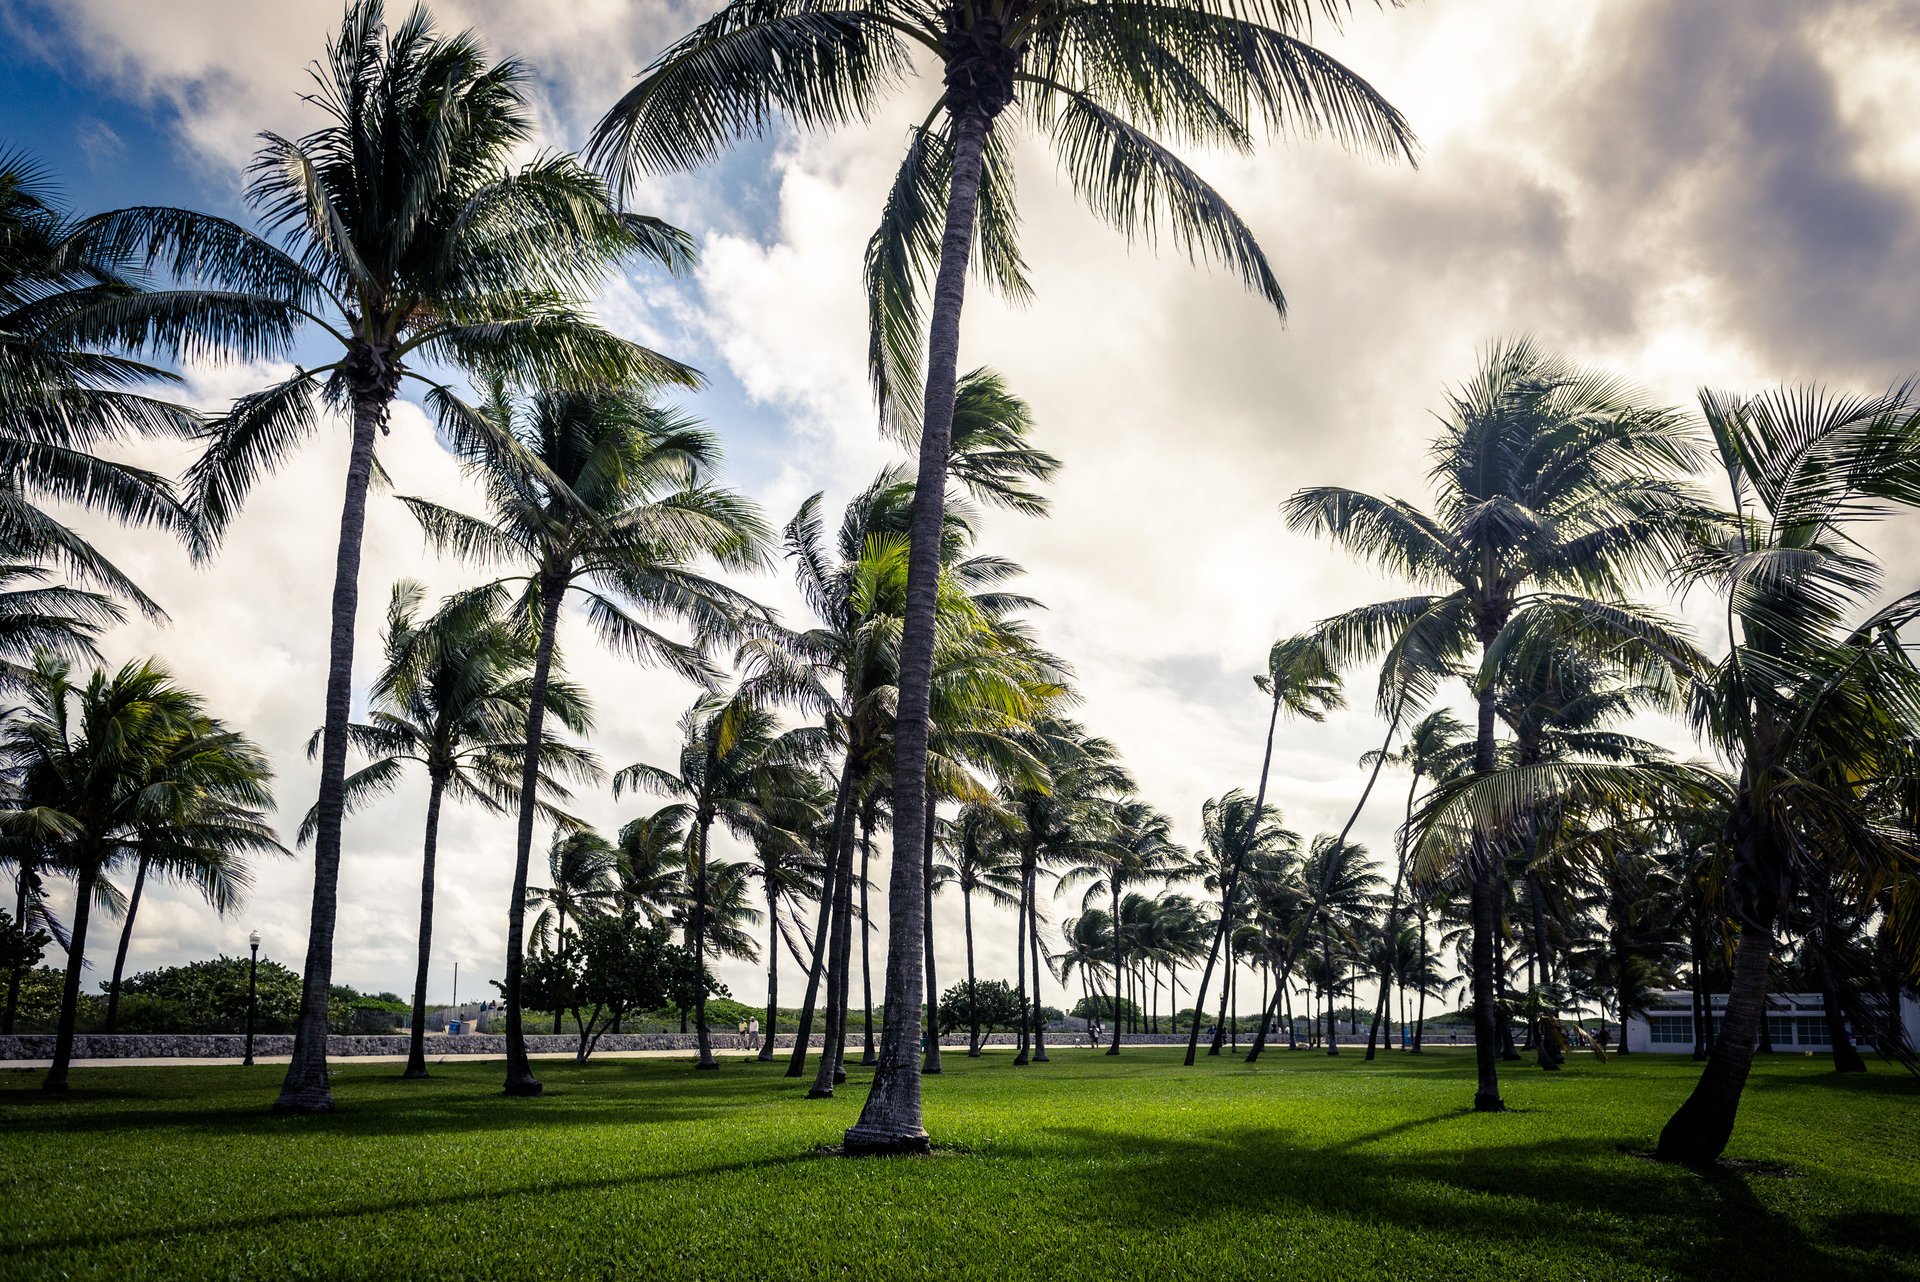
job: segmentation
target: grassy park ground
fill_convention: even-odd
[[[540,1064],[548,1094],[532,1101],[502,1098],[496,1061],[436,1067],[430,1082],[402,1083],[393,1064],[340,1067],[336,1116],[270,1117],[279,1068],[77,1069],[69,1098],[41,1098],[35,1072],[0,1072],[0,1278],[363,1278],[987,1278],[1312,1276],[1318,1278],[1920,1277],[1920,1085],[1895,1068],[1842,1078],[1810,1058],[1763,1058],[1749,1087],[1726,1169],[1701,1174],[1639,1157],[1699,1072],[1686,1057],[1577,1058],[1560,1075],[1509,1064],[1506,1116],[1472,1115],[1470,1051],[1361,1060],[1282,1050],[1251,1069],[1228,1058],[1181,1069],[1176,1049],[1130,1048],[1119,1060],[1067,1049],[1047,1065],[1015,1069],[1006,1054],[947,1058],[948,1073],[927,1083],[927,1118],[940,1149],[929,1160],[849,1161],[824,1153],[858,1112],[867,1073],[858,1067],[837,1100],[813,1103],[778,1068],[728,1058],[721,1073],[696,1075],[675,1059]]]

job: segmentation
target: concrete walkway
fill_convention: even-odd
[[[129,1057],[77,1059],[71,1061],[72,1068],[243,1066],[242,1058]],[[596,1052],[590,1062],[613,1059],[643,1059],[660,1058],[693,1060],[696,1052],[686,1049]],[[496,1054],[435,1054],[428,1052],[428,1065],[446,1065],[503,1060],[504,1056]],[[334,1056],[333,1064],[405,1064],[407,1055]],[[51,1066],[51,1060],[0,1060],[0,1072],[42,1072]],[[754,1059],[754,1053],[730,1049],[715,1052],[715,1058],[723,1061],[742,1061]],[[529,1059],[570,1061],[575,1057],[569,1052],[531,1052]],[[290,1063],[290,1056],[255,1056],[255,1066],[284,1066]],[[1083,1045],[1060,1047],[1048,1045],[1049,1055],[1090,1049]],[[942,1046],[943,1053],[966,1056],[963,1042],[956,1047]],[[983,1053],[1016,1050],[1011,1046],[990,1045],[982,1047]],[[791,1050],[783,1047],[776,1053],[775,1062],[784,1062]],[[848,1063],[858,1066],[857,1054]]]

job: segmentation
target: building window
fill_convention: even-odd
[[[1649,1016],[1650,1042],[1656,1045],[1678,1044],[1690,1046],[1693,1042],[1693,1019],[1690,1015],[1668,1016]]]
[[[1768,1031],[1771,1039],[1776,1048],[1796,1044],[1795,1029],[1795,1018],[1791,1016],[1779,1016],[1769,1015],[1767,1019]]]
[[[1795,1019],[1798,1035],[1797,1044],[1802,1046],[1817,1047],[1830,1047],[1830,1041],[1824,1016],[1799,1016]]]

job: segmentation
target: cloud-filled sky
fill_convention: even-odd
[[[1119,744],[1143,791],[1194,841],[1202,799],[1254,781],[1264,716],[1250,679],[1273,639],[1396,588],[1282,525],[1277,506],[1297,486],[1332,482],[1420,498],[1432,412],[1490,339],[1526,331],[1572,358],[1627,376],[1663,404],[1689,405],[1700,385],[1747,391],[1802,380],[1875,391],[1920,365],[1920,140],[1909,124],[1920,86],[1920,9],[1898,0],[1422,0],[1400,10],[1364,8],[1320,41],[1401,107],[1422,139],[1419,167],[1386,165],[1311,139],[1283,139],[1252,154],[1192,157],[1262,238],[1290,300],[1286,326],[1227,275],[1119,237],[1082,211],[1037,142],[1018,147],[1024,238],[1037,298],[1018,310],[974,290],[963,335],[962,365],[991,364],[1033,405],[1041,443],[1066,461],[1049,521],[990,515],[983,544],[1026,565],[1042,639],[1076,667],[1086,723]],[[749,143],[714,169],[650,184],[641,201],[698,236],[702,263],[689,281],[642,274],[613,285],[599,304],[608,321],[702,367],[711,385],[685,402],[725,438],[729,478],[780,523],[816,489],[837,504],[896,454],[877,434],[867,386],[859,259],[910,124],[927,107],[922,83],[867,129]],[[172,0],[161,23],[142,0],[0,0],[0,147],[25,149],[52,168],[77,207],[174,202],[234,214],[255,132],[307,127],[303,70],[339,17],[335,0]],[[314,793],[303,744],[321,716],[326,604],[347,440],[335,430],[259,490],[210,569],[144,536],[99,527],[98,539],[172,613],[169,625],[130,624],[109,640],[112,660],[155,653],[275,755],[286,834]],[[435,11],[532,65],[544,142],[575,147],[634,71],[705,10],[687,0],[466,0]],[[349,821],[335,977],[363,988],[404,990],[410,984],[423,787],[410,787]],[[445,998],[456,958],[469,996],[501,968],[511,826],[478,813],[452,813],[443,826],[434,998]],[[302,956],[312,871],[304,857],[265,868],[246,908],[222,922],[185,890],[163,887],[143,906],[131,967],[241,950],[252,927],[274,957]],[[568,668],[597,704],[595,747],[609,765],[671,761],[675,718],[693,692],[670,675],[624,664],[573,623],[562,633]],[[1353,711],[1282,731],[1272,792],[1297,831],[1338,828],[1363,783],[1355,758],[1379,743],[1361,678]],[[398,503],[376,499],[368,530],[359,638],[365,674],[389,584],[405,574],[451,590],[473,573],[433,559]],[[475,495],[414,408],[401,408],[382,456],[399,489],[478,510]],[[270,374],[233,367],[190,371],[193,397],[215,406]],[[1012,926],[984,913],[982,972],[1011,974]],[[1358,826],[1372,850],[1390,852],[1397,803],[1390,785]],[[960,976],[959,903],[938,904],[942,982]],[[580,811],[610,831],[639,808],[605,795],[581,799]],[[721,976],[748,1001],[765,991],[757,967],[728,961]],[[1912,540],[1883,539],[1896,583],[1910,577]],[[792,612],[795,594],[772,576],[752,590]],[[1696,751],[1677,727],[1651,727],[1680,753]],[[179,467],[180,452],[152,447],[141,459]]]

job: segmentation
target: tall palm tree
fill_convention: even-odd
[[[1298,847],[1299,836],[1284,827],[1278,806],[1261,805],[1237,788],[1218,798],[1208,798],[1202,806],[1202,840],[1198,865],[1204,887],[1218,898],[1211,958],[1241,922],[1242,881],[1250,868],[1257,872],[1292,859]],[[1220,1009],[1208,1055],[1220,1054],[1227,1007],[1227,984],[1222,985]],[[1194,1053],[1204,1006],[1204,980],[1195,1002],[1195,1028],[1190,1031],[1188,1052]]]
[[[1677,414],[1647,407],[1633,390],[1607,377],[1570,366],[1523,339],[1493,345],[1472,381],[1451,394],[1432,453],[1437,506],[1432,515],[1407,502],[1336,487],[1303,488],[1283,508],[1292,527],[1325,534],[1358,555],[1429,590],[1350,611],[1319,624],[1318,638],[1340,664],[1370,659],[1417,641],[1431,672],[1454,660],[1476,660],[1466,671],[1477,708],[1474,771],[1485,775],[1496,769],[1498,661],[1517,634],[1543,634],[1550,628],[1650,668],[1664,662],[1683,668],[1691,648],[1657,615],[1617,599],[1631,582],[1658,569],[1683,537],[1697,503],[1688,488],[1667,476],[1689,469],[1697,453],[1690,430]],[[1494,978],[1497,860],[1483,832],[1464,853],[1471,867],[1477,1067],[1476,1110],[1499,1111]]]
[[[717,1070],[706,1020],[706,948],[718,942],[724,951],[753,956],[751,939],[720,933],[752,912],[744,906],[746,891],[743,867],[727,864],[726,896],[716,902],[716,869],[709,857],[711,831],[716,821],[744,840],[784,840],[798,848],[804,838],[778,829],[759,801],[773,782],[788,774],[783,791],[801,788],[800,776],[810,773],[810,755],[818,749],[806,729],[780,734],[773,713],[739,690],[730,695],[708,694],[697,700],[680,719],[682,742],[676,766],[670,770],[637,762],[614,776],[615,796],[631,787],[671,797],[687,808],[689,822],[687,867],[691,889],[688,934],[695,961],[694,1014],[699,1051],[698,1070]],[[727,909],[717,917],[711,910],[718,901]]]
[[[1463,769],[1471,755],[1464,724],[1444,709],[1431,712],[1410,727],[1400,750],[1385,754],[1387,764],[1410,771],[1404,823],[1396,836],[1395,873],[1389,898],[1384,937],[1390,945],[1383,950],[1376,1009],[1369,1031],[1365,1059],[1373,1060],[1380,1026],[1390,1016],[1389,995],[1392,977],[1387,967],[1398,964],[1399,911],[1407,866],[1407,837],[1412,824],[1414,804],[1423,780],[1434,777],[1450,777]],[[1424,926],[1419,940],[1424,945]]]
[[[494,813],[507,814],[519,784],[532,649],[523,636],[492,612],[459,605],[423,619],[424,586],[404,578],[392,588],[383,640],[383,664],[369,692],[369,722],[348,727],[353,746],[372,760],[344,780],[346,811],[397,786],[408,766],[423,768],[428,778],[416,966],[408,1062],[403,1078],[427,1078],[424,1042],[441,812],[446,800],[475,803]],[[554,801],[566,799],[565,778],[598,779],[599,769],[590,753],[557,739],[542,743],[541,790]],[[546,693],[547,710],[575,735],[588,733],[591,719],[583,696],[570,683],[550,680]],[[317,805],[302,823],[299,842],[311,841],[319,823]],[[309,741],[309,756],[320,750],[324,731]]]
[[[1186,853],[1172,839],[1172,819],[1138,798],[1124,798],[1111,809],[1112,826],[1101,848],[1088,849],[1093,858],[1069,867],[1060,874],[1058,893],[1083,885],[1083,911],[1102,893],[1109,898],[1109,921],[1123,924],[1122,899],[1130,887],[1156,880],[1165,882],[1184,865]],[[1116,1003],[1120,995],[1120,977],[1126,962],[1127,931],[1119,929],[1112,931],[1112,958]],[[1121,1021],[1116,1007],[1107,1055],[1120,1054]]]
[[[760,133],[779,111],[804,128],[825,128],[864,119],[922,58],[940,73],[940,90],[910,146],[866,255],[870,302],[870,363],[880,404],[890,422],[920,431],[919,493],[914,522],[909,611],[901,645],[901,737],[895,763],[895,854],[891,876],[887,1040],[863,1117],[848,1134],[848,1152],[925,1150],[917,1062],[924,894],[925,743],[934,650],[934,601],[966,275],[977,244],[986,276],[1017,297],[1028,292],[1016,231],[1006,109],[1019,101],[1022,117],[1048,135],[1076,191],[1094,212],[1130,235],[1170,230],[1184,251],[1221,261],[1279,310],[1283,293],[1252,233],[1222,198],[1158,138],[1248,149],[1258,129],[1322,133],[1382,155],[1411,155],[1412,135],[1398,113],[1361,78],[1303,39],[1315,11],[1337,26],[1348,8],[1344,0],[1309,3],[1169,0],[1125,7],[1040,0],[733,0],[653,62],[597,127],[592,145],[624,190],[636,175],[703,164],[739,136]]]
[[[1266,796],[1276,730],[1282,713],[1317,722],[1345,703],[1341,677],[1328,662],[1324,648],[1310,636],[1296,636],[1277,641],[1270,647],[1266,672],[1253,678],[1256,688],[1269,697],[1270,711],[1258,782],[1250,807],[1243,808],[1248,826],[1220,834],[1229,844],[1218,851],[1223,903],[1237,903],[1238,885],[1249,850],[1266,812]],[[1195,1020],[1189,1036],[1185,1062],[1190,1067],[1196,1057],[1202,1009],[1222,945],[1231,926],[1229,913],[1216,922],[1215,935],[1195,993]]]
[[[707,687],[717,678],[704,650],[714,641],[737,637],[743,619],[765,613],[741,593],[700,572],[702,561],[733,570],[761,569],[767,532],[754,506],[710,480],[720,462],[714,436],[638,389],[548,390],[514,398],[499,390],[474,416],[489,421],[499,442],[477,454],[472,467],[485,487],[490,520],[477,519],[421,498],[404,499],[435,546],[483,566],[506,565],[521,571],[468,594],[478,606],[504,605],[510,589],[518,589],[512,609],[530,622],[535,644],[526,724],[505,974],[508,1094],[539,1093],[525,1050],[520,993],[524,955],[524,907],[536,812],[535,779],[561,608],[569,595],[583,600],[587,621],[605,644],[636,660],[659,663]],[[692,644],[657,632],[644,616],[663,616],[693,625]],[[537,470],[521,467],[516,457],[537,460]]]
[[[252,852],[284,852],[265,819],[272,809],[271,770],[257,746],[208,716],[201,700],[154,663],[129,663],[113,674],[99,669],[83,684],[76,683],[65,660],[43,658],[19,711],[0,725],[0,767],[19,779],[18,796],[0,814],[0,829],[42,845],[47,867],[75,878],[76,894],[54,1056],[42,1089],[66,1091],[90,913],[103,879],[118,867],[137,862],[195,879],[210,896],[245,888],[251,881],[242,861]]]
[[[616,842],[620,857],[616,870],[623,905],[640,913],[650,924],[661,925],[683,919],[687,896],[686,835],[686,808],[672,803],[649,815],[630,820],[620,828]]]
[[[946,825],[946,839],[952,859],[938,870],[942,876],[949,876],[962,894],[968,992],[973,992],[977,980],[973,909],[974,895],[983,895],[989,904],[1015,908],[1019,903],[1020,874],[1017,856],[1011,837],[1012,818],[986,801],[964,805]],[[975,1007],[969,1029],[969,1057],[980,1057],[981,1032]]]
[[[614,211],[604,183],[570,157],[548,152],[520,161],[533,129],[523,65],[491,60],[472,34],[443,35],[421,7],[389,29],[380,0],[354,0],[315,71],[308,101],[324,120],[295,140],[263,133],[246,196],[267,226],[269,239],[226,220],[175,209],[133,207],[88,220],[92,243],[166,267],[185,284],[123,306],[118,338],[148,339],[161,316],[192,317],[190,336],[172,347],[250,360],[286,360],[314,340],[327,344],[327,358],[238,400],[205,431],[206,451],[188,472],[188,494],[210,545],[234,518],[256,478],[281,464],[320,428],[323,408],[343,409],[350,420],[350,443],[335,565],[309,943],[294,1056],[276,1108],[319,1112],[331,1107],[325,1060],[326,1006],[332,966],[361,548],[375,449],[403,383],[419,383],[446,432],[467,449],[489,444],[502,461],[554,483],[522,446],[423,369],[445,366],[525,382],[694,381],[691,370],[598,327],[579,303],[621,262],[640,255],[678,271],[691,260],[688,238],[657,220]]]
[[[801,771],[762,772],[754,779],[755,800],[768,822],[753,833],[756,861],[750,872],[758,880],[766,911],[767,1013],[757,1059],[772,1063],[778,1015],[780,944],[784,942],[798,965],[806,964],[793,937],[803,932],[800,915],[806,902],[819,896],[824,866],[822,853],[831,805],[831,787],[816,769]]]
[[[1337,974],[1333,944],[1338,938],[1345,952],[1352,953],[1365,933],[1383,881],[1374,870],[1364,846],[1324,833],[1316,836],[1302,867],[1302,879],[1308,889],[1310,926],[1320,935],[1322,967],[1329,980]],[[1333,1004],[1334,987],[1329,981],[1327,1013],[1327,1054],[1339,1054]]]
[[[530,931],[536,954],[564,955],[571,937],[566,926],[570,915],[577,924],[584,919],[619,912],[621,897],[617,871],[620,857],[617,846],[593,830],[565,824],[557,827],[549,845],[547,860],[549,886],[528,886],[526,908],[538,910]],[[555,1010],[554,1035],[561,1033],[564,1012]]]

